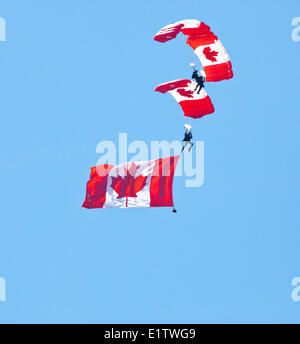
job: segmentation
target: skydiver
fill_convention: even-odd
[[[195,80],[197,84],[195,90],[194,88],[194,92],[196,91],[199,86],[199,89],[197,93],[198,95],[203,87],[204,89],[204,82],[206,81],[205,76],[204,78],[201,74],[199,77],[198,72],[198,70],[196,69],[195,68],[192,75],[192,79],[196,79]]]
[[[191,141],[192,137],[192,135],[191,130],[189,130],[187,129],[184,135],[184,139],[183,140],[184,144],[182,149],[181,152],[183,152],[183,151],[188,144],[190,146],[188,150],[190,152],[192,148],[193,144]]]

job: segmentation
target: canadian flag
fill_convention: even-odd
[[[183,111],[185,116],[195,118],[200,118],[206,115],[210,114],[214,112],[214,107],[209,96],[207,94],[203,87],[199,94],[195,91],[196,83],[188,79],[180,79],[161,84],[156,87],[155,91],[162,93],[169,92],[175,99],[179,104]]]
[[[148,161],[128,162],[116,166],[110,165],[99,165],[91,168],[90,178],[87,184],[86,191],[86,197],[82,206],[86,208],[111,208],[115,207],[119,208],[136,207],[173,207],[172,187],[174,174],[179,157],[178,155],[173,157],[165,158]]]

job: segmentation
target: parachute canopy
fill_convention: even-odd
[[[199,94],[196,92],[194,90],[197,84],[189,79],[180,79],[158,85],[155,90],[157,92],[164,93],[169,92],[175,99],[179,104],[183,111],[185,116],[195,118],[200,118],[206,115],[210,114],[214,112],[214,107],[209,96],[207,95],[206,91],[202,88]]]
[[[163,43],[175,38],[180,32],[188,36],[186,43],[190,45],[200,60],[204,69],[206,76],[206,81],[221,81],[227,79],[231,79],[233,76],[232,65],[228,54],[216,35],[211,31],[209,26],[198,20],[187,19],[189,20],[184,20],[168,25],[163,28],[155,35],[154,40]]]

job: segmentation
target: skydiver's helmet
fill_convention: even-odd
[[[184,127],[186,130],[191,131],[192,127],[191,125],[187,124],[185,124]]]

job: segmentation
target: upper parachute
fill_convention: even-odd
[[[198,20],[187,19],[189,20],[184,20],[168,25],[163,28],[155,35],[154,40],[163,43],[175,38],[180,32],[188,36],[186,43],[190,45],[200,60],[204,69],[206,76],[206,81],[220,81],[233,78],[232,65],[228,54],[216,35],[211,31],[209,26]]]

